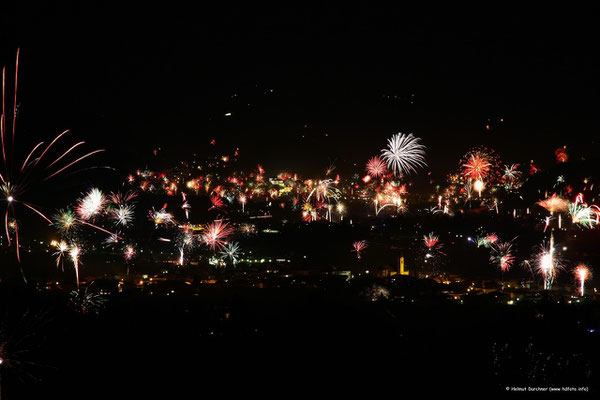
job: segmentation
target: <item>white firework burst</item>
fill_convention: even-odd
[[[220,254],[221,254],[221,259],[225,259],[226,258],[230,259],[234,266],[236,264],[238,260],[240,255],[242,254],[238,243],[236,242],[231,242],[226,244]]]
[[[107,200],[102,191],[96,188],[92,188],[79,202],[76,210],[80,217],[84,220],[88,220],[94,217],[102,212]]]
[[[406,135],[399,133],[388,139],[388,144],[387,148],[381,150],[382,156],[387,163],[388,167],[396,174],[408,174],[411,172],[416,172],[416,167],[423,167],[427,166],[425,159],[425,146],[420,143],[420,138],[415,137],[411,134]]]
[[[115,221],[115,225],[127,226],[133,221],[134,213],[134,206],[127,204],[120,205],[120,206],[112,211],[112,217]]]

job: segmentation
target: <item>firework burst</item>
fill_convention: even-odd
[[[205,243],[213,252],[217,249],[222,250],[227,242],[227,238],[234,232],[233,228],[229,226],[229,224],[220,220],[217,220],[212,223],[205,226],[205,232],[203,233],[201,238],[203,243]]]
[[[133,259],[136,253],[135,248],[131,245],[129,245],[125,247],[124,252],[124,257],[126,261],[129,261]]]
[[[504,289],[504,273],[508,271],[513,266],[515,259],[513,248],[513,240],[506,242],[501,243],[497,241],[491,244],[490,249],[490,262],[495,265],[498,266],[501,272],[502,289]]]
[[[425,146],[420,143],[420,139],[410,134],[407,135],[399,133],[388,139],[388,144],[387,148],[381,150],[382,156],[387,163],[388,168],[392,170],[395,175],[402,174],[407,175],[412,172],[416,172],[416,167],[426,167],[425,156]]]
[[[462,165],[463,169],[463,175],[475,181],[480,181],[486,177],[490,171],[492,165],[483,155],[479,154],[471,154],[466,163]]]
[[[352,243],[354,244],[353,245],[353,250],[350,251],[356,253],[358,259],[361,259],[362,254],[366,249],[368,246],[367,241],[363,240]]]
[[[86,289],[81,291],[77,290],[71,291],[69,303],[72,308],[76,311],[84,315],[89,314],[100,314],[104,307],[107,300],[99,294],[89,290],[91,285],[91,283]]]
[[[244,213],[245,209],[245,205],[247,201],[247,199],[245,195],[240,195],[238,199],[238,200],[242,206],[242,213]]]
[[[568,210],[569,202],[565,199],[561,197],[554,193],[552,196],[538,202],[536,204],[544,208],[551,213],[558,212],[562,212]]]
[[[36,213],[40,217],[52,224],[51,220],[47,217],[35,206],[26,201],[27,196],[30,191],[35,189],[42,183],[58,175],[87,158],[105,150],[96,150],[80,156],[74,160],[70,159],[67,155],[73,155],[85,142],[79,142],[58,153],[54,153],[58,143],[69,131],[65,131],[58,135],[48,144],[39,141],[21,162],[15,152],[17,116],[17,91],[19,56],[19,50],[17,50],[15,69],[14,92],[14,98],[12,112],[6,112],[5,80],[6,68],[2,69],[2,106],[0,118],[0,142],[2,154],[0,169],[0,196],[6,200],[5,204],[4,221],[8,245],[12,244],[14,238],[17,259],[20,263],[19,236],[18,226],[13,235],[9,232],[8,225],[10,220],[16,220],[16,206],[21,205]]]
[[[231,242],[226,244],[220,254],[222,259],[229,259],[232,263],[234,267],[237,264],[239,257],[242,253],[239,244],[236,242]]]
[[[163,225],[167,226],[176,224],[175,220],[172,214],[166,211],[167,203],[159,211],[151,210],[149,214],[150,219],[154,222],[156,227]]]
[[[80,199],[76,208],[76,211],[80,218],[81,219],[86,221],[92,219],[96,216],[100,215],[103,211],[105,206],[107,203],[107,199],[100,189],[96,188],[92,188],[82,199]]]
[[[512,267],[515,260],[515,257],[513,253],[513,246],[512,242],[506,242],[494,244],[490,245],[491,252],[490,257],[490,261],[494,264],[498,266],[502,272],[506,272]]]
[[[500,172],[501,166],[501,160],[493,149],[489,149],[482,146],[478,146],[470,149],[461,159],[459,164],[460,166],[459,175],[464,181],[465,190],[470,198],[471,189],[478,191],[481,198],[481,191],[487,186],[492,186],[502,181],[502,176]]]
[[[484,247],[489,248],[495,243],[498,241],[498,237],[495,233],[491,233],[484,236],[478,236],[476,237],[476,241],[477,247]]]
[[[368,161],[366,165],[366,170],[371,178],[378,178],[385,175],[387,173],[387,169],[385,161],[378,156],[374,156]]]
[[[556,250],[554,246],[554,239],[553,234],[551,234],[549,243],[543,243],[538,248],[538,250],[535,256],[534,263],[537,272],[542,276],[544,284],[544,290],[549,290],[554,282],[558,272],[558,270],[563,268],[560,257],[556,254]]]
[[[443,248],[443,243],[440,241],[438,236],[433,233],[429,233],[431,234],[425,235],[423,237],[424,244],[428,251],[432,252],[436,252],[440,254],[445,255],[441,250],[442,246]]]
[[[115,225],[119,225],[125,227],[129,225],[133,221],[134,217],[134,206],[129,204],[123,204],[112,210],[111,211],[111,217],[114,221]]]
[[[76,214],[72,211],[68,209],[63,209],[65,210],[60,210],[53,216],[54,224],[63,235],[68,235],[77,230],[79,223]]]
[[[178,247],[180,254],[179,263],[180,267],[184,265],[184,255],[186,249],[190,249],[194,247],[196,241],[196,237],[191,229],[189,229],[185,225],[184,228],[177,237],[175,241]]]
[[[53,254],[57,257],[57,267],[62,265],[63,266],[62,268],[64,272],[64,266],[63,262],[65,255],[69,250],[69,247],[67,243],[63,241],[60,242],[56,244],[56,246],[57,251]]]
[[[221,196],[214,194],[210,196],[210,200],[212,205],[208,210],[211,211],[209,210],[215,209],[221,211],[224,209],[225,205]]]
[[[513,164],[511,165],[505,165],[503,174],[502,179],[507,189],[512,189],[520,187],[520,180],[522,175],[521,171],[518,170],[519,164]]]
[[[600,214],[600,210],[596,205],[588,206],[587,204],[575,202],[568,205],[568,211],[571,218],[572,222],[586,228],[590,229],[599,223]]]

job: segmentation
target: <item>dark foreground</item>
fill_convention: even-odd
[[[326,289],[294,288],[264,289],[207,287],[196,295],[154,296],[139,294],[117,294],[109,296],[104,308],[97,316],[90,308],[83,314],[70,307],[65,294],[40,293],[30,288],[17,288],[3,284],[1,290],[4,341],[19,364],[2,365],[2,399],[53,398],[70,399],[93,398],[122,399],[154,398],[185,399],[237,393],[245,396],[274,397],[364,394],[370,399],[384,394],[406,398],[427,393],[477,395],[507,394],[506,387],[588,387],[588,396],[597,394],[600,305],[592,302],[574,305],[545,301],[509,306],[481,300],[461,304],[437,298],[367,300],[355,290],[343,285]],[[568,393],[568,398],[585,398],[585,393]]]

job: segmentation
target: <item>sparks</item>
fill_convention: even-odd
[[[580,295],[584,297],[584,289],[585,281],[589,279],[591,275],[589,269],[586,265],[582,264],[579,264],[575,269],[574,271],[576,279],[579,281],[580,287]]]
[[[70,246],[69,255],[73,263],[76,276],[77,287],[79,288],[79,258],[81,254],[81,246],[80,248],[78,244],[73,244]]]

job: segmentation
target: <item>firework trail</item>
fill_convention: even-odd
[[[187,198],[186,194],[182,192],[182,204],[181,208],[184,210],[186,218],[186,220],[189,220],[189,213],[191,209],[191,206],[187,200]]]
[[[576,279],[579,281],[580,287],[580,294],[583,298],[584,294],[584,289],[585,281],[589,279],[591,275],[589,269],[586,265],[582,264],[579,264],[575,269],[574,271]]]
[[[245,195],[240,195],[238,199],[242,206],[242,213],[244,213],[245,205],[247,201],[247,199]]]
[[[420,143],[420,139],[410,134],[407,135],[399,133],[388,139],[388,144],[387,148],[381,150],[383,158],[387,163],[388,168],[392,170],[395,175],[402,174],[407,175],[411,172],[416,172],[416,167],[426,167],[425,156],[425,146]]]
[[[73,244],[70,246],[69,255],[73,263],[76,276],[76,279],[77,287],[79,290],[79,258],[81,254],[81,249],[78,244]]]
[[[57,258],[57,268],[60,264],[62,270],[64,271],[64,265],[63,261],[66,253],[68,252],[69,248],[69,247],[66,242],[62,241],[56,244],[57,251],[53,254],[58,257]]]
[[[551,233],[549,245],[544,243],[540,246],[535,258],[536,270],[542,276],[544,283],[544,290],[550,290],[554,281],[558,271],[562,266],[560,260],[555,251],[553,234]]]
[[[313,195],[317,201],[329,201],[330,197],[336,200],[341,196],[340,190],[333,186],[334,182],[332,179],[326,179],[324,180],[319,180],[314,188],[312,189],[307,198],[308,202]]]
[[[69,131],[65,131],[58,135],[47,145],[41,141],[30,150],[22,163],[18,161],[18,157],[14,151],[16,140],[17,110],[17,96],[19,52],[18,48],[16,57],[15,70],[14,95],[11,125],[7,130],[7,123],[9,119],[6,112],[6,67],[2,71],[2,106],[0,118],[0,143],[2,150],[2,162],[0,168],[0,196],[5,199],[6,208],[4,213],[5,227],[8,245],[12,245],[13,240],[8,229],[9,220],[16,220],[16,206],[21,205],[29,209],[51,224],[51,220],[47,217],[35,206],[26,201],[28,193],[42,183],[56,176],[85,159],[104,150],[96,150],[85,154],[74,160],[64,159],[85,143],[79,142],[49,158],[57,144]],[[19,236],[18,225],[14,231],[14,239],[17,259],[20,263]],[[11,134],[8,134],[10,128]]]
[[[182,231],[176,239],[176,243],[178,247],[180,254],[178,265],[183,266],[185,261],[184,257],[185,253],[185,250],[194,247],[196,237],[194,236],[193,231],[186,226],[185,225]]]

